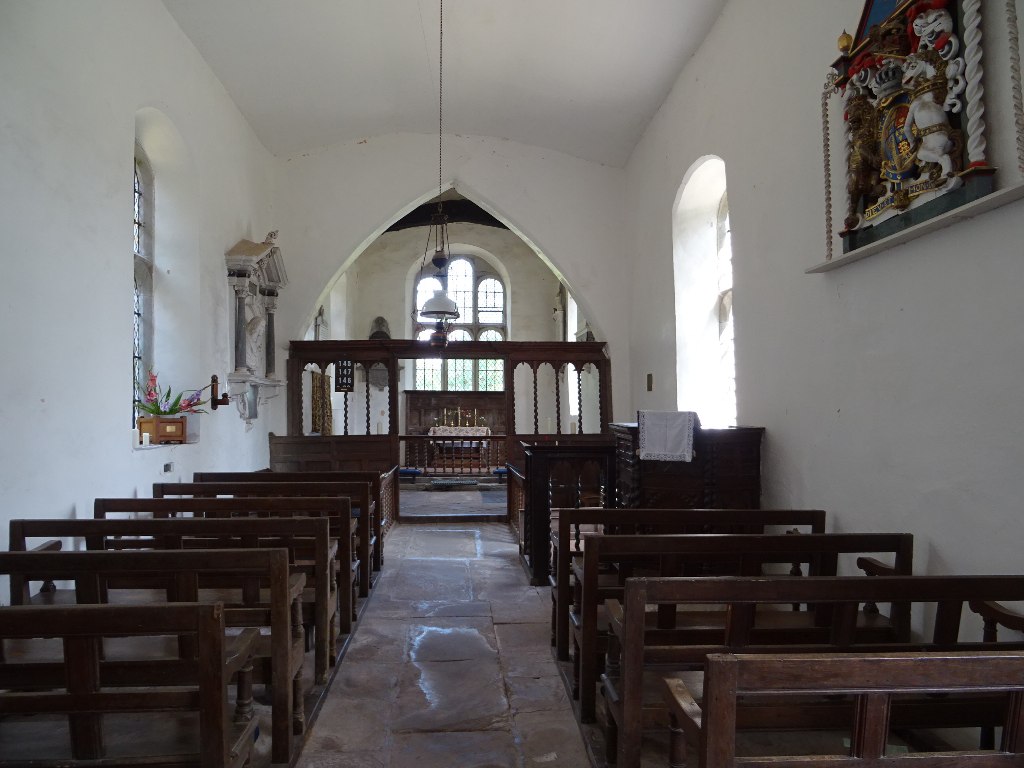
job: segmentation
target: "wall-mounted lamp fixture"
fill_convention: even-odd
[[[219,377],[215,374],[211,375],[210,386],[211,391],[209,403],[213,411],[217,410],[221,406],[227,406],[230,401],[229,396],[226,392],[222,395],[219,394]]]

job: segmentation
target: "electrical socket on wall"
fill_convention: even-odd
[[[653,373],[647,373],[646,378],[646,389],[648,392],[652,392],[654,388],[654,377]]]
[[[168,462],[163,464],[163,473],[167,474],[173,472],[174,468],[174,462]]]

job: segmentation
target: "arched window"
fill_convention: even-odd
[[[466,256],[452,258],[448,266],[448,281],[447,294],[458,306],[460,317],[450,326],[449,341],[504,341],[507,336],[506,290],[504,284],[492,272],[486,262]],[[414,385],[415,389],[500,391],[504,389],[504,365],[501,359],[472,360],[466,359],[424,359],[416,361]],[[442,287],[439,279],[433,276],[425,276],[416,281],[414,298],[416,309],[415,339],[428,340],[433,327],[429,319],[421,316],[419,311],[434,292]]]
[[[732,306],[733,302],[733,278],[731,233],[727,193],[723,193],[719,203],[716,224],[718,246],[716,255],[718,291],[716,305],[718,321],[718,379],[719,383],[718,418],[729,425],[736,425],[735,340]]]
[[[141,148],[136,146],[134,166],[134,236],[133,259],[134,281],[133,348],[132,366],[133,378],[133,395],[132,426],[140,414],[134,402],[143,398],[141,388],[153,363],[153,251],[154,187],[152,169]]]
[[[717,157],[708,157],[694,164],[681,187],[673,215],[673,269],[675,286],[677,407],[681,410],[697,411],[704,426],[723,427],[736,424],[736,392],[733,313],[733,279],[730,219],[726,185],[725,163]]]

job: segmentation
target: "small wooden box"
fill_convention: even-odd
[[[150,438],[150,445],[156,445],[170,443],[185,443],[187,434],[186,425],[186,416],[150,416],[138,418],[139,444],[142,444],[144,434],[148,434]]]

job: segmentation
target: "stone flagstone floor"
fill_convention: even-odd
[[[549,646],[550,597],[547,590],[529,586],[518,560],[517,547],[509,528],[501,523],[397,525],[386,539],[384,568],[300,758],[297,768],[452,768],[525,768],[529,766],[588,768],[591,764]]]

